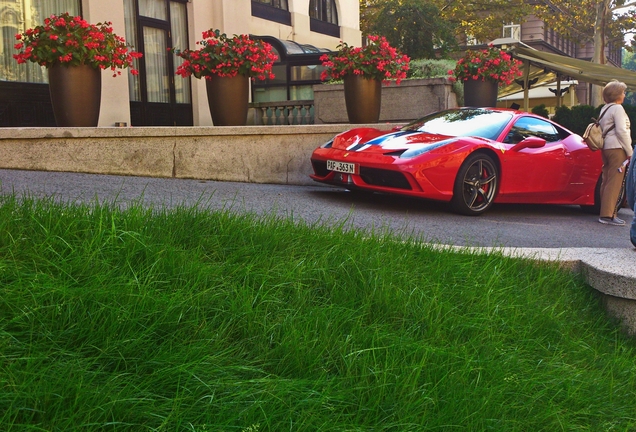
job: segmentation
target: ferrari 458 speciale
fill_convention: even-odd
[[[602,163],[600,152],[592,152],[578,135],[543,117],[517,110],[490,108],[457,108],[434,113],[390,131],[365,127],[352,129],[338,135],[314,151],[311,157],[313,180],[351,190],[398,194],[449,202],[453,211],[468,215],[479,215],[486,211],[495,203],[523,203],[577,205],[594,212],[599,206],[599,189]]]

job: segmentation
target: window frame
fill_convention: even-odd
[[[251,15],[255,17],[271,21],[290,26],[292,25],[291,20],[291,13],[287,10],[254,0],[251,0]]]
[[[505,38],[510,38],[518,40],[521,40],[521,25],[519,24],[511,23],[510,23],[503,25],[502,33],[502,37]],[[511,35],[507,35],[507,32],[511,33],[509,34]],[[514,37],[516,33],[518,37]]]
[[[340,37],[339,15],[337,5],[335,0],[310,0],[309,5],[310,27],[310,31],[334,37]],[[331,21],[324,19],[326,12],[325,7],[331,9],[332,18]],[[329,4],[323,4],[323,2],[329,2]]]

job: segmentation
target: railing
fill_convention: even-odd
[[[295,101],[259,102],[250,104],[250,108],[252,108],[254,113],[254,125],[299,125],[314,124],[314,100],[297,100]]]

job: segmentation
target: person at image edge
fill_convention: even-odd
[[[602,92],[603,98],[606,103],[601,112],[607,111],[600,121],[601,130],[608,131],[605,137],[602,152],[602,180],[600,192],[601,203],[599,223],[622,226],[626,222],[618,218],[616,212],[619,207],[617,203],[625,173],[624,162],[632,157],[630,121],[622,105],[625,98],[626,83],[613,80],[604,87]]]

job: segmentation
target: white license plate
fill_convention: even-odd
[[[351,174],[356,174],[356,164],[352,163],[348,163],[330,160],[327,160],[327,170]]]

